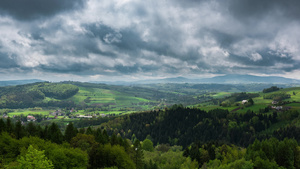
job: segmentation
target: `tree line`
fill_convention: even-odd
[[[246,147],[257,139],[261,140],[276,136],[278,139],[282,139],[286,137],[291,138],[296,138],[298,142],[300,140],[296,133],[289,132],[289,134],[285,133],[284,130],[293,131],[299,131],[299,127],[294,126],[293,128],[283,126],[277,130],[269,132],[264,132],[274,125],[283,122],[291,121],[299,118],[299,112],[295,110],[290,110],[283,112],[272,111],[268,108],[260,110],[257,114],[250,110],[243,114],[235,113],[231,113],[227,110],[221,109],[217,109],[209,111],[208,112],[194,108],[185,108],[179,105],[176,105],[169,109],[153,111],[141,113],[135,113],[123,116],[121,116],[102,124],[101,126],[107,129],[108,134],[119,133],[120,135],[129,139],[137,138],[142,140],[150,136],[155,145],[160,144],[180,145],[186,147],[195,141],[210,142],[208,141],[217,140],[236,145]]]

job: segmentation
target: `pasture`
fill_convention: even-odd
[[[56,110],[50,111],[52,110],[44,110],[34,111],[26,109],[23,110],[16,110],[13,112],[8,113],[9,118],[10,117],[13,117],[14,115],[17,116],[24,115],[24,116],[37,114],[48,115],[49,115],[49,112],[52,112]]]

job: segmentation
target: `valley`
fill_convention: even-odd
[[[263,168],[270,165],[274,168],[298,166],[300,160],[297,156],[300,138],[300,87],[278,84],[209,84],[167,83],[126,85],[114,85],[66,81],[58,83],[40,82],[22,85],[1,87],[0,112],[1,117],[0,122],[1,133],[0,144],[7,148],[12,147],[14,142],[34,144],[49,154],[54,153],[48,148],[55,146],[57,147],[52,149],[63,149],[62,145],[66,144],[75,150],[87,154],[81,157],[85,160],[72,166],[82,166],[82,168],[93,168],[109,166],[115,166],[123,168],[238,168],[242,166],[252,168]],[[286,160],[279,157],[269,156],[268,152],[264,150],[266,155],[250,154],[258,151],[254,146],[261,146],[266,144],[287,146],[292,145],[288,150],[296,155],[285,155],[294,160],[292,164],[281,163],[280,160]],[[0,152],[4,161],[1,165],[14,166],[5,150]],[[112,160],[120,158],[126,161],[109,163],[97,160],[108,157]],[[56,169],[61,165],[68,165],[59,161],[48,155]],[[16,150],[16,154],[10,153],[12,161],[20,156]],[[279,147],[272,153],[276,154],[284,150]],[[46,140],[48,147],[46,147],[39,145]],[[35,137],[36,143],[25,139]],[[113,156],[108,154],[113,152],[118,153]],[[65,160],[69,160],[66,156]]]

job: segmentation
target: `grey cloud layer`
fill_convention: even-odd
[[[49,0],[51,1],[45,0],[1,0],[0,3],[0,13],[10,15],[20,20],[28,20],[35,19],[52,16],[60,12],[76,9],[83,7],[85,1],[81,0]]]
[[[162,76],[213,73],[245,73],[278,74],[299,71],[300,61],[300,33],[297,33],[300,28],[300,2],[291,0],[283,1],[279,0],[271,1],[252,0],[240,1],[236,0],[222,1],[189,0],[184,2],[180,1],[139,1],[135,0],[121,1],[115,0],[98,2],[97,0],[82,1],[78,0],[70,1],[42,1],[38,0],[22,1],[11,1],[5,0],[0,2],[0,59],[0,73],[10,69],[14,69],[19,72],[31,70],[41,72],[52,72],[58,74],[76,74],[81,76],[94,75],[120,76],[125,75]]]

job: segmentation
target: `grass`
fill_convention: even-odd
[[[217,93],[211,96],[214,98],[222,98],[228,96],[229,96],[233,93],[229,92],[221,92]]]
[[[284,106],[291,107],[292,110],[300,110],[300,103],[290,103],[288,104],[287,104]]]
[[[24,116],[36,114],[49,115],[49,112],[53,112],[49,110],[34,111],[26,110],[22,111],[17,111],[9,113],[8,114],[9,117],[15,116],[13,115],[19,116],[23,114]]]
[[[84,103],[88,105],[94,105],[96,104],[100,106],[109,104],[110,110],[118,111],[116,110],[118,110],[130,107],[133,109],[139,110],[141,109],[145,110],[151,107],[143,105],[147,103],[152,101],[146,99],[123,93],[117,91],[104,89],[94,88],[79,87],[79,92],[75,95],[68,99],[66,100],[70,100],[73,101],[77,104]]]
[[[267,107],[267,105],[265,104],[254,104],[254,105],[247,107],[246,107],[242,109],[237,110],[236,112],[241,113],[245,113],[249,110],[255,112],[259,112],[260,109],[263,109]]]
[[[263,96],[258,96],[260,97],[253,98],[254,103],[257,104],[271,104],[273,100],[269,99],[264,99]]]

